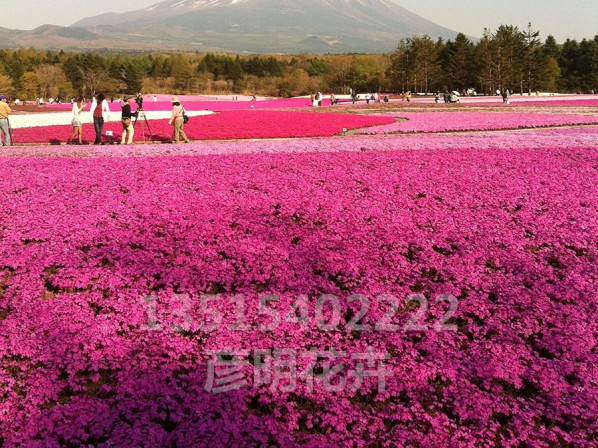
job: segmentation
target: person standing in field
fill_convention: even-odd
[[[102,145],[101,135],[105,121],[109,121],[109,115],[110,111],[108,103],[105,98],[104,94],[99,94],[97,98],[93,100],[90,110],[91,117],[94,124],[95,134],[96,134],[94,144],[97,145]]]
[[[173,125],[174,129],[172,143],[179,143],[179,136],[182,137],[186,144],[190,142],[186,135],[184,131],[184,121],[183,117],[184,111],[184,107],[180,103],[178,97],[173,97],[172,100],[173,108],[171,117],[169,121],[169,125]]]
[[[123,131],[121,140],[121,144],[125,144],[126,138],[128,133],[127,144],[132,144],[133,140],[134,132],[134,128],[132,122],[132,115],[130,103],[131,98],[126,95],[123,99],[124,103],[121,107],[122,113],[121,120]]]
[[[78,141],[81,146],[82,142],[82,127],[81,112],[85,109],[85,104],[81,96],[73,103],[72,112],[72,122],[71,120],[73,130],[71,135],[68,140],[68,144],[72,144],[74,138],[78,136]]]
[[[4,95],[0,95],[0,131],[4,136],[4,140],[1,146],[11,146],[10,128],[9,124],[8,115],[12,112],[7,102],[7,97]]]

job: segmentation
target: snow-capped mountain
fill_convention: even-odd
[[[82,48],[99,47],[151,49],[172,49],[205,51],[224,50],[242,52],[266,53],[270,52],[293,53],[305,52],[312,53],[384,52],[394,50],[401,38],[426,34],[432,37],[455,38],[456,32],[442,27],[408,11],[390,0],[165,0],[146,8],[126,13],[110,13],[84,19],[67,28],[70,32],[61,31],[60,36],[78,34],[72,30],[86,31],[86,40],[71,44]],[[21,41],[27,41],[26,35],[19,35]],[[50,36],[46,36],[45,41],[51,42]]]

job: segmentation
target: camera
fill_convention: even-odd
[[[141,93],[138,93],[136,96],[135,101],[138,107],[138,110],[142,110],[143,106],[143,97]]]

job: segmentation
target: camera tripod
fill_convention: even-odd
[[[141,107],[137,109],[135,116],[135,120],[133,124],[134,129],[140,116],[142,117],[144,121],[142,123],[142,128],[141,128],[143,140],[145,143],[145,138],[144,125],[148,127],[147,128],[149,133],[149,139],[151,143],[153,136],[149,123],[145,114],[142,107],[141,109]]]

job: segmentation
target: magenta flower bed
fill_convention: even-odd
[[[411,446],[592,447],[596,440],[596,300],[598,216],[596,146],[559,148],[374,152],[366,151],[312,154],[264,154],[197,157],[90,158],[5,157],[0,164],[0,330],[1,437],[6,446],[232,446]],[[302,352],[312,347],[354,354],[372,350],[391,356],[384,362],[391,373],[382,392],[374,378],[366,378],[358,389],[327,390],[316,380],[313,392],[303,380],[292,390],[249,384],[221,395],[209,391],[208,365],[211,350],[286,348]],[[284,311],[304,293],[312,317],[320,294],[335,294],[342,305],[337,325],[327,331],[310,319],[306,325],[284,321],[270,329],[232,329],[238,316],[228,299],[231,294],[244,294],[246,323],[264,324],[268,314]],[[418,308],[414,301],[407,307],[402,298],[417,292],[430,300],[428,312],[417,322],[428,329],[405,331],[405,324]],[[361,323],[372,326],[364,332],[346,327],[360,308],[345,306],[351,294],[361,293],[372,302]],[[433,330],[448,308],[434,301],[440,294],[453,294],[459,306],[446,325],[456,325],[456,331]],[[393,295],[402,303],[391,321],[398,329],[385,331],[373,330],[389,311],[380,294]],[[214,306],[224,317],[222,325],[211,328],[211,316],[201,304],[201,293],[223,294]],[[280,294],[280,299],[260,309],[257,295]],[[318,359],[314,374],[325,372],[325,359]]]
[[[207,98],[200,99],[192,97],[188,99],[180,97],[181,104],[188,110],[192,111],[203,110],[211,110],[215,111],[234,110],[267,109],[302,108],[313,107],[309,98],[299,98],[277,99],[254,101],[249,101],[245,100],[241,101],[218,100]],[[173,109],[170,97],[165,100],[164,99],[154,102],[145,98],[143,104],[144,111],[165,111]],[[55,109],[59,111],[72,109],[72,103],[65,103],[61,104],[45,105],[44,107],[48,109]],[[116,112],[120,112],[122,103],[114,102],[108,102],[111,111]],[[134,98],[131,102],[131,109],[135,111],[137,107]],[[323,105],[330,105],[330,100],[324,100]]]
[[[208,96],[179,96],[181,103],[189,110],[212,110],[216,111],[229,110],[270,109],[301,108],[311,108],[312,104],[309,98],[280,98],[255,101],[250,101],[248,97],[242,97],[237,101],[233,101],[229,98],[216,99]],[[572,106],[593,107],[598,106],[598,95],[567,95],[531,97],[515,95],[510,98],[510,106],[504,106],[508,109],[514,106],[539,106],[554,107]],[[493,106],[502,105],[502,97],[496,96],[488,97],[463,97],[458,105],[452,105],[461,108],[466,108],[470,106]],[[146,111],[168,110],[172,108],[171,101],[172,95],[158,95],[158,101],[154,103],[145,95],[143,104]],[[55,110],[71,110],[72,106],[69,102],[64,104],[46,104],[44,108]],[[417,97],[413,97],[412,103],[425,104],[434,104],[434,99],[430,97]],[[121,104],[117,102],[109,102],[110,110],[115,111],[120,111]],[[324,95],[323,106],[330,106],[328,95]],[[408,104],[406,102],[393,98],[390,103]],[[350,104],[351,100],[347,98],[340,98],[341,103]],[[366,104],[362,94],[362,99],[356,104],[361,105]],[[135,102],[132,100],[132,109],[136,108]]]
[[[472,131],[529,128],[587,124],[598,124],[598,117],[582,115],[558,114],[516,113],[464,112],[432,112],[430,113],[406,113],[392,116],[406,120],[388,125],[385,125],[362,131],[365,134],[403,133],[421,132]]]
[[[313,107],[309,98],[290,98],[288,99],[262,100],[260,101],[225,101],[206,100],[198,101],[181,99],[181,104],[188,110],[194,111],[197,110],[210,110],[215,111],[238,110],[263,109],[276,109],[303,108]],[[144,109],[148,111],[163,110],[169,110],[173,107],[170,102],[158,102],[154,103],[145,101],[143,105]],[[329,101],[325,101],[325,105],[329,105]]]
[[[318,114],[306,112],[276,111],[226,111],[216,114],[191,118],[190,122],[184,127],[188,138],[195,140],[273,138],[308,137],[330,136],[343,133],[343,129],[355,129],[383,124],[394,123],[394,119],[390,117],[374,116],[362,116],[342,114]],[[13,129],[15,141],[22,143],[51,143],[58,144],[67,140],[73,130],[69,125]],[[155,141],[170,141],[172,137],[173,127],[168,124],[168,119],[148,121]],[[111,130],[114,134],[113,138],[106,137],[107,141],[120,141],[123,126],[118,122],[105,122],[104,132]],[[94,142],[95,134],[92,122],[83,125],[83,139],[85,143]],[[144,140],[141,131],[142,126],[147,140],[151,136],[143,120],[136,122],[135,141]]]

